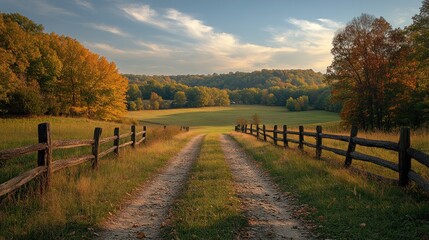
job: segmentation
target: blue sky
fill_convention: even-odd
[[[8,13],[17,12],[26,16],[38,23],[43,24],[46,32],[54,32],[75,38],[92,51],[104,56],[115,62],[122,73],[149,74],[204,74],[267,69],[311,69],[324,72],[332,59],[330,52],[332,39],[336,31],[342,27],[354,17],[367,13],[377,16],[382,16],[395,27],[403,27],[410,24],[412,16],[418,13],[422,0],[273,0],[269,1],[255,0],[156,0],[150,1],[112,0],[98,1],[82,0],[0,0],[0,11]]]

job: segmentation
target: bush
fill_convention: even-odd
[[[9,94],[8,93],[8,97],[9,101],[7,105],[7,109],[8,113],[12,114],[21,115],[40,115],[46,113],[45,105],[41,96],[38,90],[32,88],[26,87],[27,88],[22,88],[15,91]]]

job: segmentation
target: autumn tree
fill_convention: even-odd
[[[407,29],[411,39],[412,47],[411,57],[415,62],[417,66],[416,72],[417,82],[416,91],[413,95],[413,103],[407,110],[407,115],[410,115],[416,126],[425,122],[429,122],[429,0],[424,0],[420,9],[420,13],[413,17],[413,23]]]
[[[185,105],[187,100],[185,92],[181,91],[179,91],[174,94],[174,98],[173,102],[175,106],[180,107],[186,106]]]
[[[156,110],[158,110],[162,104],[163,100],[162,97],[157,94],[158,93],[152,92],[150,96],[150,101],[151,109]]]
[[[43,26],[35,23],[29,19],[19,14],[0,14],[0,56],[2,60],[0,64],[0,112],[4,113],[25,114],[41,114],[45,113],[59,115],[83,116],[106,120],[118,119],[126,113],[125,100],[128,82],[118,71],[115,64],[96,54],[91,52],[77,41],[69,37],[59,36],[53,33],[47,34],[43,32]],[[36,106],[39,102],[44,104],[41,108]],[[27,108],[31,101],[34,108]]]
[[[389,127],[394,124],[395,112],[400,108],[399,104],[407,103],[407,92],[412,91],[413,77],[407,73],[413,72],[410,64],[405,68],[401,68],[405,56],[404,51],[408,51],[406,47],[406,39],[400,30],[393,30],[390,24],[383,17],[377,18],[365,13],[348,23],[346,27],[337,33],[333,40],[333,47],[331,51],[334,57],[332,64],[327,68],[327,82],[331,85],[333,98],[343,104],[342,117],[347,124],[354,124],[366,129]]]

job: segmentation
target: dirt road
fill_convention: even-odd
[[[236,142],[226,135],[222,135],[221,138],[222,147],[227,161],[231,168],[236,185],[237,192],[243,203],[245,208],[247,217],[249,220],[249,227],[240,234],[239,239],[308,239],[308,235],[299,222],[292,218],[288,209],[288,201],[284,195],[278,190],[268,176],[262,172]]]
[[[198,157],[204,136],[200,135],[193,138],[176,156],[171,159],[164,170],[157,176],[143,186],[141,190],[137,193],[135,198],[128,203],[125,208],[118,212],[118,215],[111,217],[104,225],[104,230],[99,233],[101,239],[158,239],[161,227],[163,222],[168,215],[168,211],[174,200],[180,192],[188,177],[192,165]]]

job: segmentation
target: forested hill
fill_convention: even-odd
[[[149,80],[154,80],[163,83],[170,83],[175,82],[191,86],[204,86],[230,90],[252,88],[267,89],[274,86],[285,87],[298,87],[311,88],[324,86],[323,81],[323,74],[319,72],[315,72],[311,69],[307,70],[264,70],[249,73],[241,72],[232,72],[225,74],[195,75],[156,76],[125,74],[131,83],[141,84]]]

